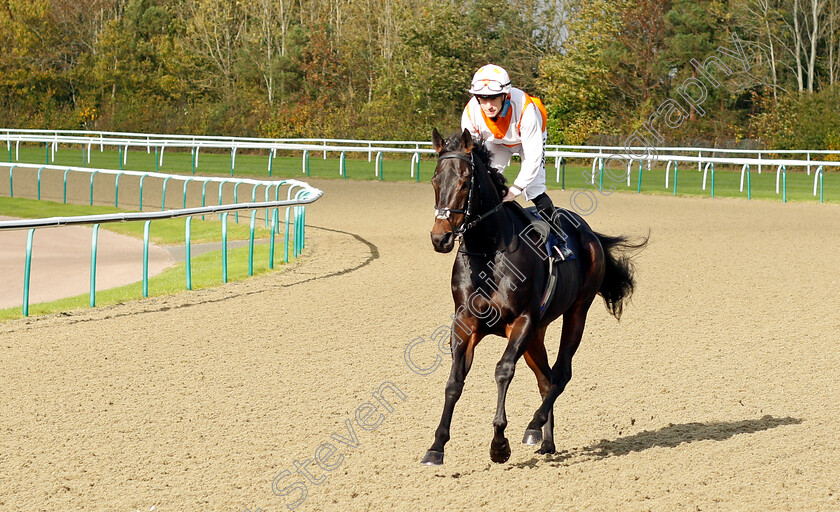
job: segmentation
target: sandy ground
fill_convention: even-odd
[[[72,226],[53,229],[38,229],[34,235],[30,273],[30,305],[90,292],[91,247],[92,227]],[[143,242],[135,238],[100,229],[98,235],[96,277],[96,291],[102,290],[136,282],[142,279],[143,260]],[[0,308],[19,307],[23,301],[25,259],[27,235],[27,230],[0,231]],[[164,248],[150,244],[149,249],[148,271],[150,277],[158,274],[176,261]],[[0,216],[0,220],[13,220],[8,217]]]
[[[539,456],[517,442],[539,401],[534,376],[521,362],[508,398],[508,433],[514,452],[507,464],[492,464],[488,456],[496,394],[493,371],[504,344],[498,337],[483,340],[455,415],[444,467],[423,467],[417,462],[431,443],[443,403],[447,363],[425,377],[411,371],[404,360],[405,347],[418,336],[426,339],[453,314],[448,282],[453,255],[434,254],[429,241],[433,199],[429,184],[312,181],[327,194],[307,211],[309,245],[303,261],[285,271],[210,290],[51,317],[25,319],[0,326],[0,510],[183,511],[279,511],[304,498],[296,510],[840,510],[840,372],[840,322],[837,315],[839,206],[615,194],[601,199],[589,222],[604,233],[652,234],[650,247],[638,258],[638,291],[620,324],[607,314],[599,300],[592,308],[572,380],[555,407],[557,455]],[[384,392],[393,410],[378,408],[382,423],[369,432],[355,422],[356,412],[386,383],[393,383],[405,396]],[[415,362],[434,362],[433,343],[424,343],[413,354]],[[559,322],[549,330],[547,345],[553,361],[560,330]],[[320,446],[321,461],[334,467],[328,472],[312,462]],[[569,193],[552,193],[557,205],[568,204]]]

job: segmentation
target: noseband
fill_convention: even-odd
[[[448,153],[438,157],[438,163],[442,160],[455,158],[460,159],[468,163],[470,167],[470,180],[467,203],[465,209],[454,209],[446,207],[442,208],[435,205],[436,219],[447,220],[450,224],[453,234],[457,237],[462,237],[464,232],[476,225],[482,220],[497,211],[502,207],[503,203],[500,202],[497,206],[468,223],[463,222],[459,228],[455,230],[450,217],[450,213],[463,213],[465,222],[470,215],[471,208],[475,185],[475,168],[472,153],[467,156],[456,153]]]

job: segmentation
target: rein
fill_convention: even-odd
[[[475,169],[471,152],[469,157],[456,153],[448,153],[438,157],[438,163],[442,160],[457,158],[462,160],[468,163],[470,167],[470,182],[467,203],[465,209],[454,209],[446,207],[442,208],[435,206],[436,218],[447,220],[452,228],[453,234],[457,237],[462,237],[465,232],[473,227],[483,220],[496,212],[502,208],[503,203],[501,202],[493,208],[469,222],[464,222],[459,228],[455,229],[450,218],[450,213],[460,213],[465,215],[465,221],[470,215],[473,196],[473,192],[475,187]]]

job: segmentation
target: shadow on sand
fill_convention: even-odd
[[[532,468],[547,464],[559,466],[570,459],[576,459],[580,462],[605,459],[609,457],[626,455],[633,452],[637,452],[656,447],[672,448],[681,444],[707,440],[722,441],[739,434],[750,434],[786,425],[800,424],[804,420],[790,417],[779,418],[766,415],[762,418],[728,422],[720,422],[672,424],[655,431],[645,431],[611,440],[604,439],[597,443],[580,449],[575,449],[545,456],[537,456],[527,461],[511,465],[508,469],[515,468]]]

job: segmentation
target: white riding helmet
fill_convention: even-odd
[[[475,74],[472,80],[469,93],[473,95],[491,95],[506,94],[510,92],[511,86],[510,80],[507,72],[498,65],[489,64],[480,68]]]

